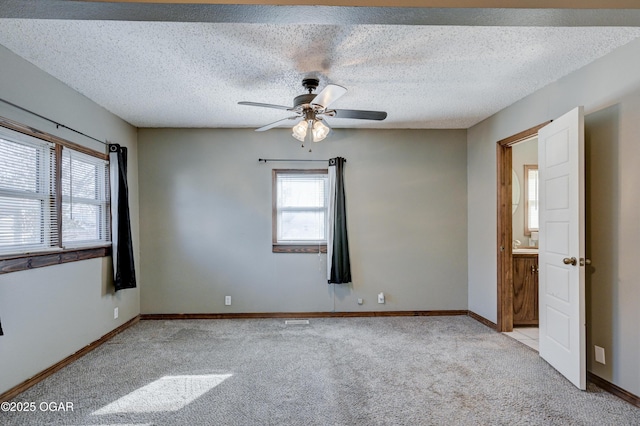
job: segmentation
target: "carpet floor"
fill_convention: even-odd
[[[0,425],[10,425],[410,425],[640,425],[640,409],[590,384],[586,392],[575,388],[528,347],[465,316],[446,317],[312,318],[309,324],[286,325],[282,319],[142,321],[20,395],[11,402],[34,403],[36,410],[25,412],[0,412]]]

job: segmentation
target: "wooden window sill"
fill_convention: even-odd
[[[289,244],[273,244],[272,249],[273,253],[327,253],[327,248],[326,244],[317,245]]]
[[[0,274],[4,274],[60,264],[108,256],[111,254],[111,246],[95,247],[63,250],[52,252],[34,253],[23,255],[13,255],[0,257]]]

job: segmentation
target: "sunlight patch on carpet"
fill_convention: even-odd
[[[149,384],[130,393],[92,413],[94,415],[102,415],[120,413],[141,413],[175,411],[179,410],[187,405],[197,398],[215,387],[233,375],[231,374],[216,374],[214,375],[193,375],[165,376]]]

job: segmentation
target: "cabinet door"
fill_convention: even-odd
[[[513,266],[513,317],[514,325],[538,325],[538,266],[537,257],[531,256],[525,257],[514,257]]]

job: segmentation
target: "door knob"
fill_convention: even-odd
[[[570,257],[572,258],[564,258],[563,261],[564,264],[569,265],[569,264],[575,266],[577,263],[577,259],[574,257]]]
[[[587,265],[591,265],[591,260],[587,258],[581,258],[580,261],[580,265],[583,266]]]

